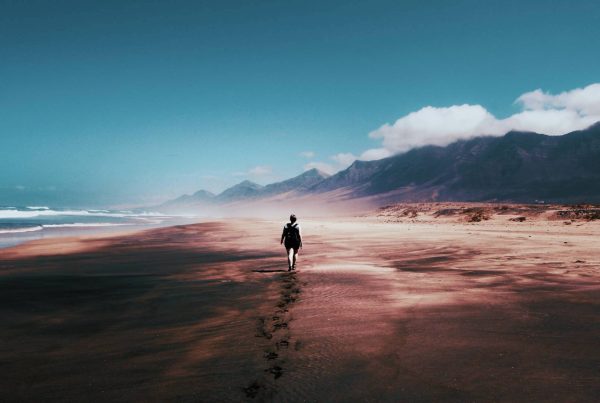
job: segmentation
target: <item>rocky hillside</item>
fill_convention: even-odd
[[[350,190],[354,197],[387,194],[399,201],[492,201],[497,200],[523,202],[545,201],[566,202],[600,202],[600,123],[587,129],[560,136],[548,136],[534,133],[510,132],[501,137],[480,137],[465,141],[459,141],[444,147],[428,146],[412,150],[403,154],[376,161],[358,161],[348,168],[314,186],[310,191],[321,193],[345,187]]]

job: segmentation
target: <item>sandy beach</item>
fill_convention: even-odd
[[[511,401],[594,401],[600,393],[600,253],[598,242],[600,227],[598,221],[549,219],[544,215],[494,214],[480,221],[449,214],[440,218],[415,208],[415,213],[388,209],[365,216],[301,221],[305,240],[297,272],[288,273],[279,237],[283,221],[241,219],[170,227],[112,236],[47,239],[0,250],[0,361],[3,367],[0,401],[406,401]]]

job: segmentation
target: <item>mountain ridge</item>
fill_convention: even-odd
[[[347,169],[338,173],[318,184],[309,191],[321,193],[349,186],[353,197],[371,196],[404,189],[408,191],[397,201],[501,201],[532,202],[544,200],[560,201],[600,201],[600,124],[595,124],[586,129],[559,136],[549,136],[537,133],[512,131],[500,137],[478,137],[467,140],[459,140],[445,147],[429,146],[413,149],[405,153],[375,161],[357,161]]]
[[[588,128],[558,136],[550,136],[532,132],[511,131],[502,136],[481,136],[465,140],[458,140],[444,147],[429,145],[413,149],[401,154],[374,161],[355,161],[347,168],[333,175],[326,174],[316,169],[312,169],[292,178],[263,186],[247,180],[234,185],[217,195],[201,190],[195,193],[198,204],[222,204],[261,200],[275,197],[291,199],[312,195],[325,198],[335,194],[343,193],[346,199],[370,198],[380,203],[407,201],[454,201],[555,202],[600,202],[600,121]],[[166,203],[173,205],[180,199],[188,205],[195,196],[184,196]]]
[[[190,206],[194,204],[203,205],[208,205],[221,204],[264,197],[274,196],[293,191],[300,191],[307,190],[315,184],[330,176],[330,175],[314,168],[302,173],[292,178],[270,184],[263,186],[249,180],[245,180],[230,187],[218,194],[213,193],[203,189],[199,190],[192,195],[183,195],[163,203],[159,207],[165,207]]]

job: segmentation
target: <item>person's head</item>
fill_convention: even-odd
[[[290,217],[290,222],[292,223],[296,222],[297,218],[296,218],[295,214],[291,214]]]

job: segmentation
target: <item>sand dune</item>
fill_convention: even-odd
[[[509,221],[517,215],[496,214],[478,223],[456,216],[436,218],[432,211],[403,215],[402,208],[370,216],[302,222],[306,240],[297,273],[287,274],[284,255],[278,243],[281,222],[262,220],[236,220],[173,227],[111,237],[69,239],[69,253],[58,253],[60,241],[40,241],[0,251],[0,310],[3,320],[0,359],[4,364],[0,401],[533,401],[593,401],[600,393],[600,250],[596,247],[600,228],[597,222],[536,219],[523,222]]]

